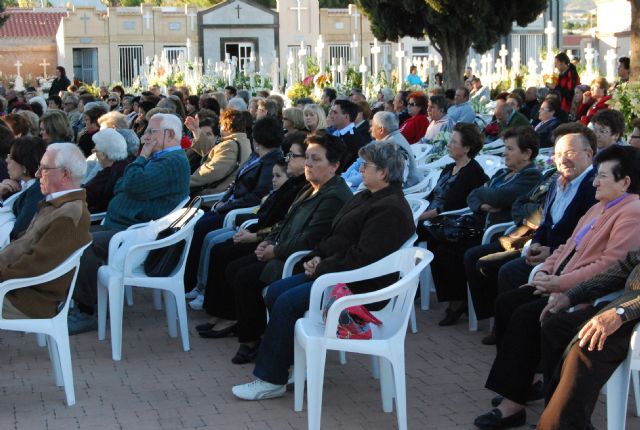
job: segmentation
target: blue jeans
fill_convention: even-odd
[[[310,292],[313,281],[304,274],[299,274],[275,282],[269,286],[265,299],[265,303],[270,313],[270,318],[259,349],[254,370],[254,376],[273,384],[283,385],[287,383],[289,367],[293,364],[294,346],[294,331],[296,321],[303,316],[309,307]]]

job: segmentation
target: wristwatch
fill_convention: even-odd
[[[616,308],[616,314],[619,315],[622,321],[625,322],[627,321],[627,316],[625,312],[625,309],[621,307],[617,307],[619,308]]]

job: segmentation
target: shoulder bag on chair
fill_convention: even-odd
[[[185,246],[185,241],[183,240],[174,244],[162,248],[151,250],[148,255],[143,265],[145,273],[150,277],[165,277],[170,275],[175,269],[179,261]],[[193,198],[183,213],[166,228],[160,231],[157,235],[156,240],[160,240],[168,237],[176,233],[187,224],[196,214],[201,204],[202,198],[198,196]]]
[[[452,214],[450,215],[440,215],[432,219],[429,223],[425,222],[425,227],[430,234],[438,241],[443,242],[457,243],[463,240],[480,237],[483,235],[483,230],[475,215],[471,214],[457,215]]]

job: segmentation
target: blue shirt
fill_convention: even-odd
[[[474,123],[476,115],[469,101],[461,104],[452,106],[447,110],[447,115],[454,124],[459,122],[464,123]]]
[[[410,84],[412,86],[418,85],[420,86],[424,86],[424,85],[421,79],[418,75],[409,74],[406,78],[406,82]]]
[[[156,159],[162,156],[163,155],[173,151],[182,150],[181,146],[173,146],[168,148],[167,148],[157,152],[152,155],[152,158]]]
[[[552,220],[554,226],[561,220],[567,208],[575,196],[580,186],[582,181],[585,177],[594,167],[590,165],[585,171],[568,183],[563,190],[559,177],[556,187],[556,192],[555,197],[550,209],[550,213]]]

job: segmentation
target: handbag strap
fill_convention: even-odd
[[[195,196],[189,203],[186,208],[180,216],[170,224],[168,228],[176,228],[181,223],[180,227],[185,225],[194,217],[201,205],[203,200],[201,196]]]

